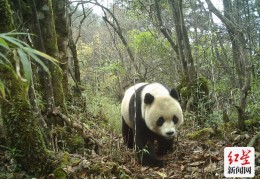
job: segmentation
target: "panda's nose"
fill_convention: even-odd
[[[168,132],[166,134],[169,136],[171,136],[175,133],[173,132]]]

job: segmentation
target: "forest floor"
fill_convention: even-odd
[[[146,178],[157,178],[192,179],[192,178],[196,179],[200,178],[207,179],[215,179],[224,178],[224,161],[223,159],[225,146],[247,146],[247,143],[250,141],[251,137],[248,133],[243,134],[236,131],[231,132],[225,139],[220,139],[216,138],[215,134],[203,129],[199,132],[195,132],[190,135],[190,131],[187,127],[180,130],[180,135],[175,141],[175,152],[166,155],[162,158],[166,163],[163,168],[153,167],[144,167],[139,164],[138,163],[135,156],[134,151],[128,149],[123,145],[122,136],[103,131],[101,135],[97,133],[97,136],[102,136],[106,134],[109,140],[102,143],[99,154],[93,153],[89,156],[81,160],[80,164],[74,167],[69,165],[66,171],[70,171],[70,176],[73,178]],[[260,178],[260,172],[259,163],[256,166],[256,178]],[[257,161],[259,162],[259,148],[257,154],[258,158]],[[189,138],[192,138],[196,140],[190,140]]]
[[[146,167],[142,166],[137,162],[134,151],[126,148],[123,144],[122,136],[120,134],[101,128],[98,124],[91,127],[87,132],[94,141],[91,149],[90,145],[88,151],[89,152],[69,154],[65,152],[59,152],[60,158],[64,158],[64,153],[69,156],[68,160],[62,169],[66,177],[74,179],[79,178],[145,178],[163,178],[186,179],[198,178],[207,179],[215,179],[224,178],[224,162],[223,158],[224,152],[224,148],[228,146],[247,146],[248,143],[255,134],[257,130],[253,130],[251,133],[245,132],[244,133],[231,129],[229,125],[220,136],[221,131],[210,128],[198,128],[194,131],[194,127],[187,125],[181,127],[178,137],[175,138],[174,150],[175,151],[161,158],[165,161],[165,165],[163,168],[153,167]],[[0,150],[0,178],[32,178],[23,172],[16,169],[17,167],[10,152]],[[260,156],[259,152],[260,144],[258,141],[256,151],[256,173],[255,178],[260,178]],[[40,178],[55,178],[53,173],[49,174]]]

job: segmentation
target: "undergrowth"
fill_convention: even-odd
[[[106,96],[100,92],[94,93],[89,91],[89,90],[85,90],[87,91],[82,95],[86,98],[87,104],[86,108],[89,112],[98,118],[98,122],[100,125],[100,127],[102,127],[106,130],[112,131],[118,133],[120,133],[121,120],[120,115],[120,103],[111,98]]]

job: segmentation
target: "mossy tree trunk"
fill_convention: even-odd
[[[66,14],[67,16],[66,10],[66,6],[67,0],[57,0],[52,2],[54,7],[53,7],[55,15],[55,26],[57,34],[57,43],[59,51],[59,57],[62,64],[60,65],[62,70],[62,83],[64,92],[64,96],[67,97],[69,96],[68,87],[68,57],[67,53],[68,43],[68,28]]]
[[[57,42],[57,36],[55,28],[54,14],[53,12],[52,1],[50,0],[35,0],[36,8],[38,12],[39,16],[38,16],[42,34],[42,37],[45,49],[47,54],[54,57],[59,60],[59,52]],[[54,98],[55,106],[57,107],[61,107],[65,112],[66,110],[65,99],[62,82],[62,71],[58,66],[51,63],[49,63],[49,68],[51,72],[51,78],[53,89]],[[47,89],[43,89],[47,91],[49,90]]]
[[[183,8],[183,0],[169,0],[168,2],[172,11],[173,15],[174,25],[176,33],[176,39],[178,48],[178,56],[179,60],[182,64],[182,75],[181,82],[178,88],[181,95],[182,102],[182,106],[188,111],[192,111],[196,113],[197,122],[200,124],[204,124],[206,117],[203,113],[204,119],[201,118],[200,111],[206,109],[207,114],[211,113],[211,112],[206,105],[205,101],[207,101],[209,92],[209,87],[206,78],[200,75],[196,69],[195,66],[187,31],[184,19]]]
[[[43,98],[45,102],[45,107],[48,112],[54,110],[55,106],[53,90],[52,82],[51,81],[51,77],[44,70],[40,69],[39,72],[39,79],[41,86],[42,87],[38,90],[42,91],[43,95]],[[46,49],[45,48],[43,39],[42,34],[42,30],[39,22],[38,13],[36,7],[35,0],[33,0],[31,4],[28,4],[28,6],[31,6],[31,9],[33,16],[32,20],[30,24],[32,27],[32,32],[38,35],[34,39],[35,48],[44,53],[46,53]],[[24,13],[25,19],[30,13],[30,12],[23,10],[23,15]],[[48,63],[50,62],[45,61],[45,59],[42,59],[42,60],[48,67]]]
[[[2,108],[4,126],[6,130],[6,134],[10,148],[15,149],[15,156],[18,164],[26,171],[31,174],[39,175],[45,172],[51,171],[52,168],[50,155],[47,149],[46,149],[42,134],[38,124],[38,121],[35,116],[29,102],[28,91],[29,84],[20,80],[16,75],[0,66],[1,79],[4,79],[5,84],[10,84],[7,86],[10,91],[8,102],[4,101]]]
[[[68,17],[69,34],[68,39],[69,37],[69,46],[73,59],[74,70],[74,74],[72,74],[72,77],[76,78],[75,79],[75,81],[76,85],[80,85],[81,83],[81,79],[80,75],[81,76],[80,72],[79,61],[77,52],[76,45],[73,38],[72,27],[72,14],[70,13]]]
[[[44,172],[51,170],[51,155],[46,149],[42,134],[38,125],[38,121],[33,113],[33,111],[29,102],[28,90],[29,88],[29,83],[23,81],[15,74],[11,71],[1,64],[0,67],[0,73],[1,79],[4,83],[6,88],[9,89],[9,93],[6,99],[2,100],[1,110],[2,114],[4,127],[6,132],[7,142],[10,148],[15,149],[15,154],[14,156],[18,164],[23,169],[29,173],[33,174],[38,175]],[[0,0],[0,14],[4,21],[1,21],[1,26],[0,33],[8,32],[14,29],[13,27],[10,7],[7,0]],[[11,62],[12,60],[11,56],[10,58]]]
[[[0,0],[0,18],[1,16],[0,25],[0,32],[7,32],[13,30],[13,25],[11,16],[11,12],[10,7],[8,1],[9,0]]]

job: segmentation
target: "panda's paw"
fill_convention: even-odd
[[[157,159],[156,166],[161,168],[162,166],[163,168],[166,164],[164,160],[158,160]]]
[[[145,158],[147,159],[143,159],[141,162],[141,163],[143,166],[156,167],[164,167],[165,165],[165,161],[156,159],[157,158]]]
[[[167,154],[167,150],[158,150],[157,153],[158,156],[162,156]]]
[[[162,156],[170,153],[173,152],[173,148],[159,148],[159,149],[156,154],[159,156]]]

